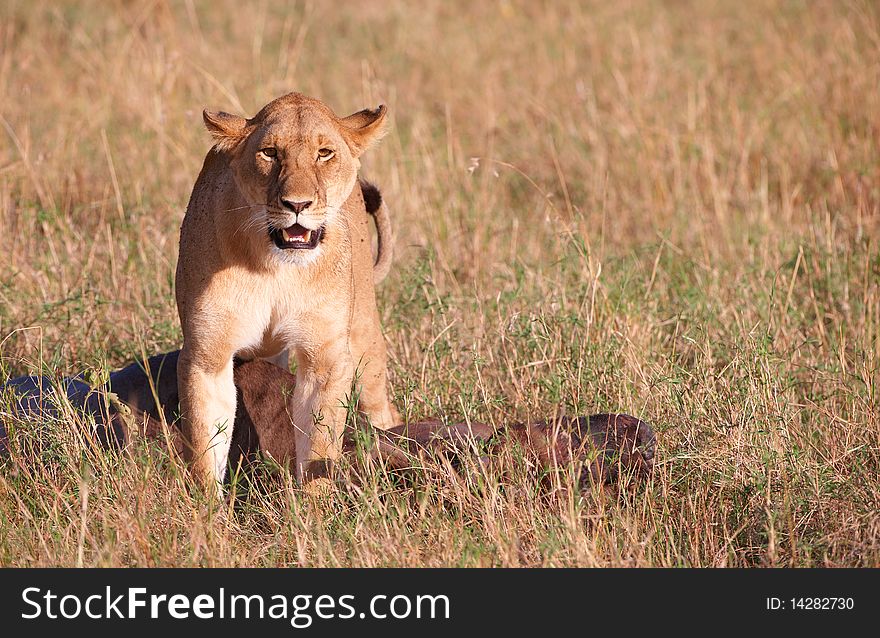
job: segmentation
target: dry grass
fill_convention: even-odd
[[[442,2],[258,3],[244,11],[234,1],[26,2],[3,3],[0,16],[0,378],[37,371],[108,370],[141,354],[173,349],[181,343],[172,290],[179,222],[209,140],[199,121],[203,106],[253,113],[270,98],[294,89],[321,97],[341,113],[386,101],[394,117],[392,133],[365,161],[365,173],[382,187],[397,227],[395,271],[379,291],[397,401],[411,415],[441,414],[496,422],[552,413],[630,412],[654,423],[660,438],[660,465],[648,485],[613,498],[536,497],[536,477],[524,473],[502,487],[494,476],[472,476],[473,492],[442,477],[425,477],[415,492],[380,476],[328,503],[309,503],[284,476],[240,497],[231,511],[214,512],[189,489],[179,466],[160,451],[137,448],[130,458],[84,452],[70,434],[76,414],[50,425],[58,440],[36,469],[8,462],[0,474],[0,565],[880,565],[880,235],[880,14],[874,2]]]

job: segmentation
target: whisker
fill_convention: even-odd
[[[245,209],[254,208],[260,208],[259,206],[251,205],[244,205],[246,206],[235,207],[222,210],[219,212],[232,212]]]
[[[233,233],[233,236],[253,230],[264,230],[267,234],[270,229],[269,221],[265,216],[257,214],[249,217],[244,220]]]

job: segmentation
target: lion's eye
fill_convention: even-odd
[[[319,160],[323,160],[324,161],[328,160],[333,157],[334,153],[333,149],[326,148],[322,148],[318,150],[317,156]]]
[[[260,152],[263,155],[268,158],[275,158],[277,155],[277,149],[270,147],[266,147],[268,148],[261,149]]]

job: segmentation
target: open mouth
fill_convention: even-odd
[[[293,249],[308,250],[316,248],[323,236],[324,232],[323,226],[315,230],[308,229],[298,223],[289,227],[281,229],[271,229],[269,234],[275,245],[279,248],[285,250]]]

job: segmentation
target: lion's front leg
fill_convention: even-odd
[[[215,486],[220,494],[225,474],[236,410],[236,390],[233,377],[233,364],[231,356],[228,363],[214,370],[193,356],[184,346],[178,362],[178,389],[182,417],[183,455],[196,478],[206,486]]]
[[[293,424],[295,428],[296,458],[296,477],[305,484],[316,481],[325,482],[334,462],[341,457],[343,434],[350,398],[354,369],[352,358],[345,339],[337,339],[335,344],[326,346],[310,358],[306,356],[299,357],[293,405]]]
[[[351,351],[356,362],[359,385],[359,409],[369,420],[371,427],[386,430],[401,423],[400,415],[390,400],[387,373],[387,357],[384,337],[381,332],[378,313],[373,309],[370,314],[373,320],[359,322],[353,326],[351,337]]]
[[[359,404],[359,410],[368,417],[371,426],[379,429],[386,430],[397,425],[402,422],[399,413],[388,397],[388,386],[385,367],[367,362],[359,376],[360,383]]]

